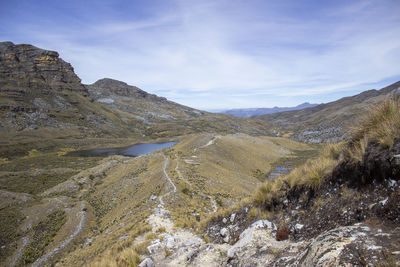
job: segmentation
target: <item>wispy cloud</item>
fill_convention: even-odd
[[[318,1],[233,1],[160,1],[155,5],[150,5],[143,1],[134,1],[119,8],[99,1],[88,9],[83,8],[79,2],[73,2],[58,20],[58,15],[30,12],[22,7],[20,13],[32,18],[22,22],[0,19],[1,39],[34,44],[43,48],[57,50],[65,60],[71,62],[79,76],[87,83],[91,83],[103,77],[112,77],[140,87],[150,92],[157,93],[184,104],[200,108],[271,106],[282,100],[286,100],[285,106],[297,104],[305,98],[316,99],[321,102],[329,100],[339,92],[350,94],[366,89],[366,84],[400,78],[398,63],[400,58],[400,4],[396,1],[329,1],[325,3]],[[35,16],[44,17],[35,23]],[[56,5],[53,10],[60,12]]]

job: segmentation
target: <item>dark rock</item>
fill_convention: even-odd
[[[17,96],[33,93],[52,94],[56,91],[69,91],[76,92],[88,97],[88,91],[81,83],[80,78],[75,74],[72,66],[68,63],[62,60],[57,52],[40,49],[31,45],[22,44],[16,45],[10,42],[2,42],[0,45],[0,92],[2,95]]]

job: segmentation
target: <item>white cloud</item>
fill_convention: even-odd
[[[400,30],[399,8],[389,2],[361,1],[330,8],[318,7],[320,12],[316,15],[294,15],[288,11],[290,3],[274,4],[261,1],[252,6],[248,2],[232,1],[176,1],[173,8],[165,6],[154,7],[153,14],[139,19],[101,18],[86,25],[66,25],[62,24],[22,26],[18,28],[21,36],[44,48],[57,50],[65,60],[71,62],[83,82],[90,83],[104,77],[119,79],[154,93],[160,93],[174,100],[199,107],[217,108],[220,102],[231,107],[262,106],[272,96],[279,97],[321,95],[339,91],[359,90],[361,85],[400,75],[398,64],[400,57]],[[214,101],[206,101],[207,97],[212,97]]]

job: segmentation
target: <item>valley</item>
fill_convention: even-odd
[[[218,210],[240,203],[242,199],[250,196],[271,169],[271,164],[283,157],[291,157],[293,151],[316,151],[314,147],[281,138],[263,137],[253,137],[242,134],[219,136],[205,134],[183,137],[176,146],[146,155],[133,158],[114,155],[103,159],[88,157],[74,157],[63,154],[50,153],[65,164],[68,160],[73,167],[79,159],[82,163],[82,171],[67,172],[66,167],[63,171],[72,178],[55,181],[59,184],[49,188],[36,186],[32,193],[32,183],[27,183],[25,188],[18,180],[22,178],[18,172],[3,174],[2,186],[6,185],[4,177],[13,176],[15,185],[8,181],[9,187],[2,188],[2,194],[6,202],[9,220],[13,214],[18,214],[20,219],[10,226],[4,221],[2,229],[19,237],[19,241],[9,251],[15,250],[10,263],[38,264],[45,261],[53,262],[61,258],[63,263],[70,265],[82,264],[88,260],[87,255],[93,255],[93,262],[98,256],[123,246],[136,239],[137,229],[146,229],[141,235],[149,234],[149,220],[168,221],[157,228],[165,227],[171,235],[172,227],[199,229],[199,222],[206,219]],[[25,252],[35,234],[34,225],[45,220],[46,216],[62,211],[68,219],[45,250],[35,252],[42,257],[30,258]],[[31,155],[29,159],[23,158],[2,164],[2,169],[8,169],[13,164],[22,164],[33,165],[37,156],[40,162],[51,155]],[[73,247],[63,253],[55,253],[67,246]],[[153,210],[157,210],[156,215],[162,217],[154,219]],[[32,175],[34,171],[27,170],[27,176]],[[60,257],[67,251],[71,250],[66,257]],[[249,154],[260,156],[248,158]],[[85,245],[87,240],[91,240],[89,245]]]
[[[298,266],[395,266],[399,263],[400,169],[396,159],[400,152],[399,137],[400,131],[399,82],[378,90],[373,90],[332,102],[303,109],[244,118],[206,112],[178,104],[120,81],[106,78],[89,85],[82,84],[71,65],[60,58],[57,52],[44,50],[30,45],[16,45],[10,42],[1,42],[0,50],[0,266]],[[152,146],[149,150],[134,153],[133,148]]]

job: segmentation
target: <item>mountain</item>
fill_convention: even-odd
[[[335,102],[306,109],[243,119],[225,114],[214,114],[184,106],[114,79],[102,79],[90,85],[83,85],[71,65],[59,58],[58,53],[44,50],[28,45],[16,45],[5,41],[0,47],[0,266],[266,266],[345,266],[349,265],[398,266],[400,261],[399,244],[400,200],[398,155],[400,151],[400,103],[398,99],[387,100],[387,96],[398,93],[398,84],[379,91],[374,90]],[[287,116],[294,124],[298,122],[290,116],[301,113],[296,119],[323,125],[324,119],[333,126],[336,121],[345,121],[370,112],[370,117],[359,124],[351,123],[359,129],[344,142],[324,146],[302,143],[283,137],[264,136],[273,133],[290,135],[295,128],[287,130],[275,120],[266,121],[264,116]],[[132,144],[144,143],[137,147],[149,146],[166,141],[175,141],[175,145],[136,157],[116,156],[83,157],[88,149],[127,151]],[[307,128],[300,123],[296,129],[302,131]]]
[[[400,95],[400,81],[379,90],[372,89],[353,96],[341,98],[339,100],[296,111],[290,111],[258,116],[254,118],[261,119],[274,125],[275,132],[279,135],[285,136],[289,136],[294,139],[299,141],[315,143],[326,142],[334,142],[342,140],[348,135],[349,131],[356,121],[365,116],[367,111],[392,95]]]
[[[150,139],[170,137],[193,133],[206,132],[232,133],[237,132],[256,134],[268,134],[268,128],[264,122],[232,117],[227,115],[210,113],[187,107],[148,93],[138,88],[119,81],[108,79],[102,79],[90,85],[82,84],[80,78],[75,74],[72,66],[60,58],[58,52],[44,50],[31,45],[22,44],[16,45],[11,42],[1,42],[0,47],[0,134],[7,145],[2,147],[4,154],[16,149],[15,139],[28,144],[26,149],[34,149],[33,143],[40,140],[36,136],[41,136],[43,140],[47,138],[54,140],[64,140],[71,139],[80,140],[91,137],[98,138],[146,138]],[[41,148],[51,143],[42,141]]]
[[[316,106],[318,104],[311,104],[307,102],[301,104],[294,107],[278,107],[276,106],[272,108],[257,108],[237,109],[232,109],[220,112],[222,113],[229,114],[235,116],[242,117],[246,117],[246,118],[259,115],[270,114],[287,111],[298,110]]]
[[[226,133],[241,132],[256,134],[263,134],[268,133],[266,124],[247,119],[233,117],[228,115],[211,113],[195,109],[169,101],[165,98],[150,94],[134,86],[131,86],[123,82],[106,78],[87,86],[90,96],[95,102],[100,104],[113,112],[113,114],[128,124],[134,124],[137,130],[144,136],[159,137],[177,136],[186,134],[204,132],[222,132]]]

